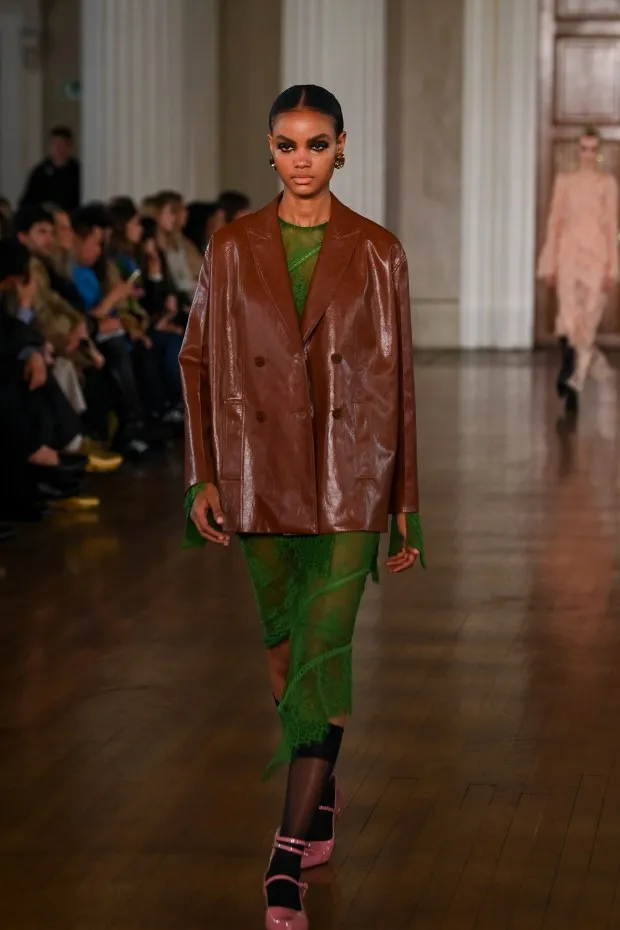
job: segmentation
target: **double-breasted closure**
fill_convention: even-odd
[[[350,210],[332,196],[331,214],[310,286],[301,323],[295,309],[278,220],[278,200],[216,232],[207,249],[180,356],[186,415],[186,487],[202,482],[215,483],[220,493],[226,530],[259,533],[315,534],[342,531],[386,531],[389,512],[418,512],[415,407],[407,262],[401,245],[391,233]]]

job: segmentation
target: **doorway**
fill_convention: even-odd
[[[540,66],[539,81],[539,136],[537,214],[537,249],[539,254],[544,240],[547,216],[556,173],[574,168],[577,159],[576,142],[583,127],[591,123],[601,131],[603,138],[603,169],[614,173],[620,184],[620,0],[541,0]],[[535,322],[535,341],[538,346],[554,343],[555,295],[541,282],[537,282]],[[609,298],[599,333],[599,341],[604,345],[620,347],[620,295],[617,290]]]

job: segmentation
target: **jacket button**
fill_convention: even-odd
[[[342,361],[342,355],[338,353],[333,353],[331,356],[331,360],[333,364],[340,364]]]
[[[332,415],[333,419],[338,420],[342,418],[342,414],[343,414],[342,408],[334,408],[332,412]]]
[[[264,356],[257,356],[254,360],[255,366],[260,368],[265,366],[266,362],[266,360]]]
[[[266,421],[267,417],[264,411],[257,411],[256,414],[256,419],[259,423],[263,423]]]

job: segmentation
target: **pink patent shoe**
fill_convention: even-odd
[[[308,930],[309,926],[307,915],[303,907],[303,900],[308,887],[305,883],[297,881],[289,875],[275,875],[265,879],[264,886],[264,895],[267,902],[267,888],[276,881],[288,881],[299,888],[302,910],[298,911],[288,908],[267,905],[265,924],[266,930]],[[274,844],[274,848],[293,853],[303,856],[307,845],[304,841],[293,838],[285,838],[277,835]]]
[[[335,842],[335,829],[337,820],[341,817],[343,803],[342,794],[336,786],[335,795],[335,803],[333,808],[324,806],[319,807],[320,811],[327,812],[332,814],[332,837],[324,841],[316,841],[307,843],[302,854],[302,862],[301,867],[303,871],[324,865],[328,863],[332,856]],[[275,836],[276,843],[280,838],[279,831]]]
[[[302,870],[306,870],[327,864],[332,857],[335,841],[335,836],[336,822],[340,818],[342,810],[342,796],[337,786],[335,792],[335,802],[333,808],[324,806],[319,807],[320,811],[327,812],[332,814],[332,836],[329,840],[309,842],[303,852],[302,865]]]

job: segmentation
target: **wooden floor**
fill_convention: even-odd
[[[620,432],[615,393],[589,390],[577,433],[557,431],[551,370],[545,357],[472,357],[422,356],[418,369],[423,505],[430,568],[368,588],[358,624],[355,658],[355,713],[345,740],[339,776],[347,800],[333,864],[311,876],[308,904],[312,930],[551,930],[620,928],[620,596],[619,592]],[[258,778],[276,742],[277,723],[262,661],[256,616],[239,551],[181,552],[181,466],[178,454],[155,465],[97,480],[104,501],[99,519],[70,517],[21,533],[17,542],[0,547],[0,927],[4,930],[245,930],[263,927],[261,877],[280,810],[281,777],[263,785]]]

